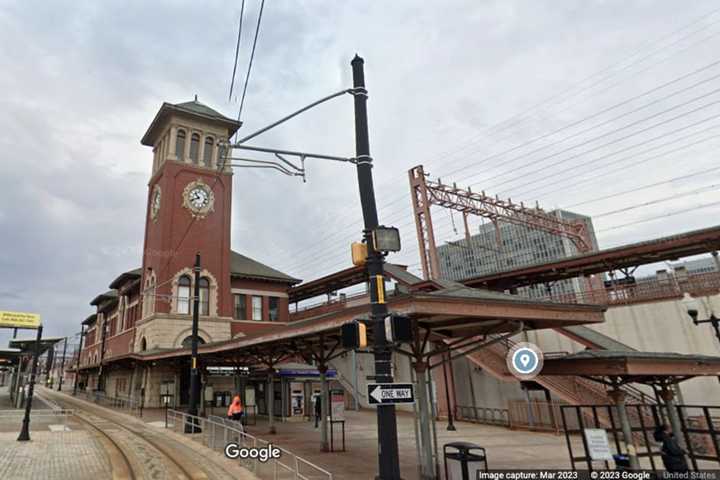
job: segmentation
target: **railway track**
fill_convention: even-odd
[[[178,445],[174,448],[168,446],[166,442],[159,441],[162,434],[151,432],[148,427],[134,425],[130,422],[124,422],[102,408],[89,403],[43,389],[40,394],[67,408],[75,409],[74,417],[95,431],[109,458],[111,467],[113,480],[137,480],[146,479],[159,480],[166,479],[189,480],[229,479],[234,478],[231,474],[218,466],[211,465],[199,459],[199,455],[186,446]]]

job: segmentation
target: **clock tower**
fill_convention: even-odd
[[[151,323],[167,332],[167,347],[176,341],[175,334],[190,328],[194,276],[192,270],[196,253],[200,253],[202,262],[200,305],[200,327],[202,331],[216,330],[215,338],[226,336],[214,324],[229,322],[232,317],[232,300],[230,282],[230,244],[232,173],[231,166],[223,164],[219,145],[229,140],[241,124],[198,102],[196,97],[194,101],[176,104],[163,103],[140,143],[153,148],[152,172],[148,185],[147,209],[144,239],[142,285],[143,299],[142,318],[138,325]]]

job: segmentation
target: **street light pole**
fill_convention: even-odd
[[[379,225],[372,176],[372,159],[370,155],[367,114],[367,91],[365,87],[363,59],[356,55],[351,63],[353,72],[357,173],[364,224],[364,237],[368,252],[366,267],[370,288],[371,312],[370,317],[373,328],[374,341],[375,381],[381,383],[393,383],[391,364],[392,352],[385,336],[384,320],[388,313],[385,301],[384,270],[384,259],[382,253],[375,249],[372,233]],[[400,475],[395,404],[377,405],[378,447],[379,480],[400,480]]]
[[[80,373],[79,371],[80,361],[83,345],[83,339],[85,335],[85,330],[84,325],[81,326],[80,339],[76,363],[74,382],[73,389],[73,396],[77,395],[77,390],[79,377]]]
[[[29,429],[30,417],[36,375],[39,357],[41,352],[42,331],[43,329],[42,325],[39,325],[37,331],[36,343],[31,372],[28,394],[26,400],[25,411],[22,424],[22,428],[17,441],[30,441]]]
[[[59,383],[58,387],[58,391],[62,391],[62,387],[64,374],[65,359],[67,351],[67,347],[68,337],[65,337],[64,342],[63,353],[62,355],[60,371],[58,383]]]
[[[200,394],[199,372],[197,367],[199,318],[199,287],[201,267],[201,259],[198,251],[195,258],[194,273],[193,308],[192,320],[191,349],[190,392],[188,414],[192,416],[197,416],[198,412],[198,405]],[[185,429],[186,433],[195,433],[199,431],[199,427],[196,423],[194,418],[190,418],[190,423],[185,425]]]

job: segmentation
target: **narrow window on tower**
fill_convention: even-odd
[[[177,132],[176,138],[175,153],[177,157],[180,161],[184,160],[185,143],[186,135],[184,130],[179,129]]]
[[[247,310],[246,303],[246,295],[242,294],[234,294],[234,318],[237,320],[247,320],[247,316],[246,314]]]
[[[199,161],[199,150],[200,138],[199,134],[194,134],[191,136],[190,151],[190,159],[193,163],[197,165]]]
[[[203,162],[204,166],[211,167],[212,161],[213,152],[214,144],[214,139],[211,137],[207,137],[205,141],[203,156]]]
[[[278,319],[279,305],[279,301],[278,297],[269,297],[269,320],[272,321],[277,321]]]
[[[262,321],[262,296],[252,296],[252,320]]]
[[[190,297],[191,281],[189,276],[184,275],[179,278],[178,283],[177,312],[181,314],[190,314]]]
[[[209,281],[206,277],[202,277],[199,282],[199,304],[200,315],[209,315]]]

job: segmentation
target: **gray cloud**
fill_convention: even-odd
[[[490,162],[483,159],[713,61],[719,37],[711,37],[672,57],[671,53],[692,42],[681,43],[624,72],[615,67],[602,85],[562,102],[550,102],[526,120],[502,131],[485,130],[553,96],[573,93],[572,85],[653,45],[651,41],[685,25],[714,8],[714,1],[682,3],[666,1],[527,2],[455,0],[433,4],[412,2],[267,2],[254,68],[245,107],[243,131],[250,132],[307,103],[350,84],[349,60],[357,52],[365,57],[370,98],[371,146],[376,162],[374,171],[381,221],[401,226],[405,251],[394,260],[412,265],[418,262],[407,185],[406,169],[423,162],[431,173],[463,185],[477,182],[489,191],[502,180],[513,179],[496,190],[525,201],[539,198],[546,207],[561,206],[659,180],[714,165],[712,143],[617,173],[574,190],[552,192],[539,180],[536,193],[526,195],[519,185],[542,175],[528,173],[539,155],[510,162],[511,154]],[[238,101],[226,101],[239,9],[224,2],[3,2],[0,11],[0,188],[0,246],[0,308],[37,311],[45,317],[49,334],[71,334],[92,308],[87,303],[121,271],[139,266],[151,152],[138,141],[162,101],[183,102],[198,93],[200,100],[233,116]],[[306,279],[349,265],[349,242],[360,237],[360,214],[355,174],[351,166],[310,162],[307,184],[263,171],[237,169],[234,181],[233,248]],[[327,104],[257,139],[256,144],[353,155],[352,102],[348,96]],[[716,192],[604,218],[596,223],[602,245],[617,244],[711,224],[717,207],[619,230],[602,230],[720,198]],[[709,184],[710,177],[589,205],[580,210],[597,213]],[[244,75],[259,2],[249,2],[238,78]],[[566,173],[566,164],[545,170],[566,179],[567,186],[602,169],[598,163],[578,173]],[[435,213],[438,242],[455,237],[447,212]],[[712,18],[693,27],[708,26],[698,40],[720,30]],[[693,96],[689,94],[656,106],[648,114]],[[516,174],[492,180],[488,179],[527,162]]]

